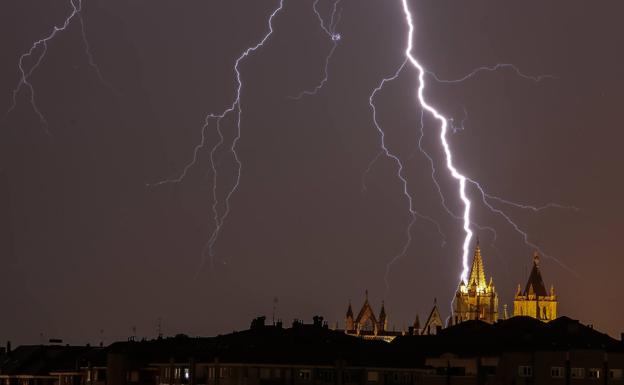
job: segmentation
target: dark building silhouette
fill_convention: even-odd
[[[194,338],[181,335],[147,341],[117,342],[105,348],[59,346],[22,346],[4,355],[0,367],[0,385],[321,385],[504,384],[624,384],[624,343],[568,318],[562,317],[548,323],[529,317],[516,317],[491,324],[477,320],[469,320],[430,335],[400,335],[389,343],[379,340],[367,340],[329,329],[321,317],[315,317],[313,325],[295,321],[289,329],[278,325],[266,325],[263,318],[256,319],[249,330],[208,338]]]

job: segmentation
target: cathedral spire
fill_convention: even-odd
[[[485,274],[479,239],[477,238],[473,256],[472,264],[468,280],[464,285],[463,280],[457,292],[453,307],[453,324],[455,324],[469,320],[481,320],[492,324],[498,320],[498,296],[495,289],[493,279],[488,282]]]
[[[539,266],[539,254],[535,251],[533,258],[533,266],[528,280],[526,285],[524,294],[526,295],[532,290],[536,295],[541,296],[547,296],[548,294],[540,271]]]
[[[554,290],[554,288],[551,284],[550,291],[547,290],[543,280],[540,265],[540,256],[536,251],[533,255],[533,261],[532,268],[523,291],[519,284],[514,300],[514,316],[529,316],[544,321],[549,321],[557,318],[557,306],[558,302]]]
[[[486,288],[486,281],[483,264],[480,248],[479,241],[477,238],[477,242],[474,253],[472,266],[468,282],[468,286],[476,285],[479,288]]]

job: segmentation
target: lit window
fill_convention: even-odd
[[[599,379],[600,377],[600,369],[598,368],[592,368],[588,369],[588,378],[595,379]]]
[[[184,368],[184,379],[188,380],[190,377],[190,369],[188,368]]]
[[[551,367],[551,377],[554,378],[563,378],[565,373],[565,371],[564,367]]]
[[[570,371],[571,378],[585,378],[585,369],[583,368],[571,368],[571,373]]]
[[[621,369],[610,369],[609,374],[610,378],[613,379],[622,379],[623,377],[624,371]]]
[[[368,382],[378,382],[379,380],[379,373],[375,371],[371,371],[367,372],[367,378]]]
[[[298,375],[300,379],[305,380],[310,380],[311,378],[311,371],[309,370],[299,370]]]
[[[230,375],[231,368],[224,367],[220,367],[222,368],[219,368],[219,378],[228,378]]]
[[[532,366],[525,365],[523,366],[519,366],[518,369],[518,375],[521,377],[532,377],[533,375],[533,370]]]
[[[180,379],[181,375],[181,368],[175,368],[174,371],[174,378],[176,379]]]

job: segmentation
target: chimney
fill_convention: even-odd
[[[624,343],[624,332],[622,332],[621,335],[621,342]]]
[[[313,319],[313,325],[316,327],[322,327],[323,325],[323,317],[319,316],[314,316]]]
[[[7,341],[6,346],[6,353],[9,354],[11,353],[11,341]]]

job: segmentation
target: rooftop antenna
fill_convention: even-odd
[[[162,332],[162,319],[163,318],[159,317],[157,319],[157,335],[158,339],[161,339],[163,335]]]
[[[273,300],[272,317],[272,322],[274,326],[275,324],[275,318],[277,309],[278,301],[279,303],[278,297],[274,297]]]

